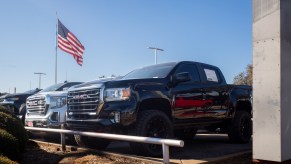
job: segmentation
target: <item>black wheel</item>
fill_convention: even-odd
[[[90,137],[78,135],[74,135],[75,140],[78,145],[84,147],[92,148],[95,149],[99,149],[101,150],[106,148],[110,143],[110,141],[105,139],[96,138],[94,137]]]
[[[197,130],[196,128],[192,128],[188,129],[175,130],[175,136],[182,140],[186,141],[190,141],[196,136]]]
[[[156,110],[146,110],[148,111],[144,111],[140,112],[137,121],[136,125],[133,131],[132,130],[132,135],[139,136],[153,137],[160,138],[172,138],[173,134],[173,130],[171,121],[169,119],[166,114],[160,111]],[[144,144],[132,142],[130,144],[132,150],[136,153],[143,154],[141,155],[156,156],[161,156],[162,154],[162,149],[161,145],[149,144]]]
[[[228,131],[228,135],[230,140],[237,143],[247,143],[250,141],[252,133],[252,123],[250,114],[246,111],[236,111],[234,119],[232,121],[229,126]]]
[[[55,141],[56,142],[60,142],[61,140],[60,135],[56,133],[44,133],[43,135],[42,133],[42,138],[48,142]]]
[[[70,145],[76,145],[76,143],[74,135],[69,134],[71,135],[66,134],[66,143],[68,143]]]
[[[217,128],[218,127],[214,127],[210,126],[210,127],[205,128],[206,130],[212,133],[216,132]]]

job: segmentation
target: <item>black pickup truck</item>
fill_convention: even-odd
[[[41,89],[35,88],[37,89],[30,90],[23,93],[21,93],[7,94],[0,97],[0,105],[7,107],[7,109],[13,113],[17,116],[24,122],[25,118],[26,110],[26,98],[34,94],[38,93]]]
[[[165,138],[170,138],[193,139],[197,130],[201,128],[212,129],[218,128],[228,134],[231,141],[239,143],[248,143],[252,134],[252,124],[251,120],[252,110],[251,98],[252,90],[250,86],[238,86],[226,84],[224,77],[219,68],[211,65],[196,62],[184,61],[182,62],[175,62],[153,65],[137,69],[120,78],[107,80],[99,80],[78,85],[69,89],[67,100],[67,127],[74,130],[128,134],[132,135]],[[153,156],[161,155],[162,151],[160,146],[131,142],[131,147],[134,151]],[[75,140],[79,145],[100,148],[104,148],[109,144],[108,140],[87,137],[76,135]]]

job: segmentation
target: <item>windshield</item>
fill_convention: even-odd
[[[175,65],[175,63],[168,63],[166,64],[162,64],[145,67],[138,69],[135,70],[129,73],[123,77],[121,78],[124,79],[137,79],[154,78],[165,78],[170,72]]]
[[[58,83],[60,84],[56,84],[44,89],[38,93],[46,92],[55,91],[56,91],[65,84],[63,83]]]

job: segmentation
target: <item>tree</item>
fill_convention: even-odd
[[[241,72],[237,75],[234,77],[233,82],[234,84],[239,85],[250,85],[250,86],[252,85],[253,77],[253,68],[252,64],[248,64],[245,71]]]

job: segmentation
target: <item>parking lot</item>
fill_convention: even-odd
[[[218,159],[223,159],[224,157],[228,157],[239,154],[242,154],[246,152],[250,152],[252,148],[252,142],[245,144],[239,144],[231,143],[228,138],[227,134],[218,134],[202,133],[198,133],[192,141],[186,142],[184,148],[177,148],[172,147],[170,150],[170,158],[172,163],[200,163],[210,161],[215,161]],[[136,156],[130,149],[128,142],[114,141],[103,152],[112,154],[118,154],[118,156],[123,156],[127,158],[132,157],[138,159],[151,161],[156,162],[162,162],[162,158],[153,158],[145,156]],[[35,140],[41,140],[47,142],[53,142],[59,144],[59,141],[49,140],[45,140],[40,138],[36,136]],[[69,142],[67,144],[75,147],[78,145]]]

